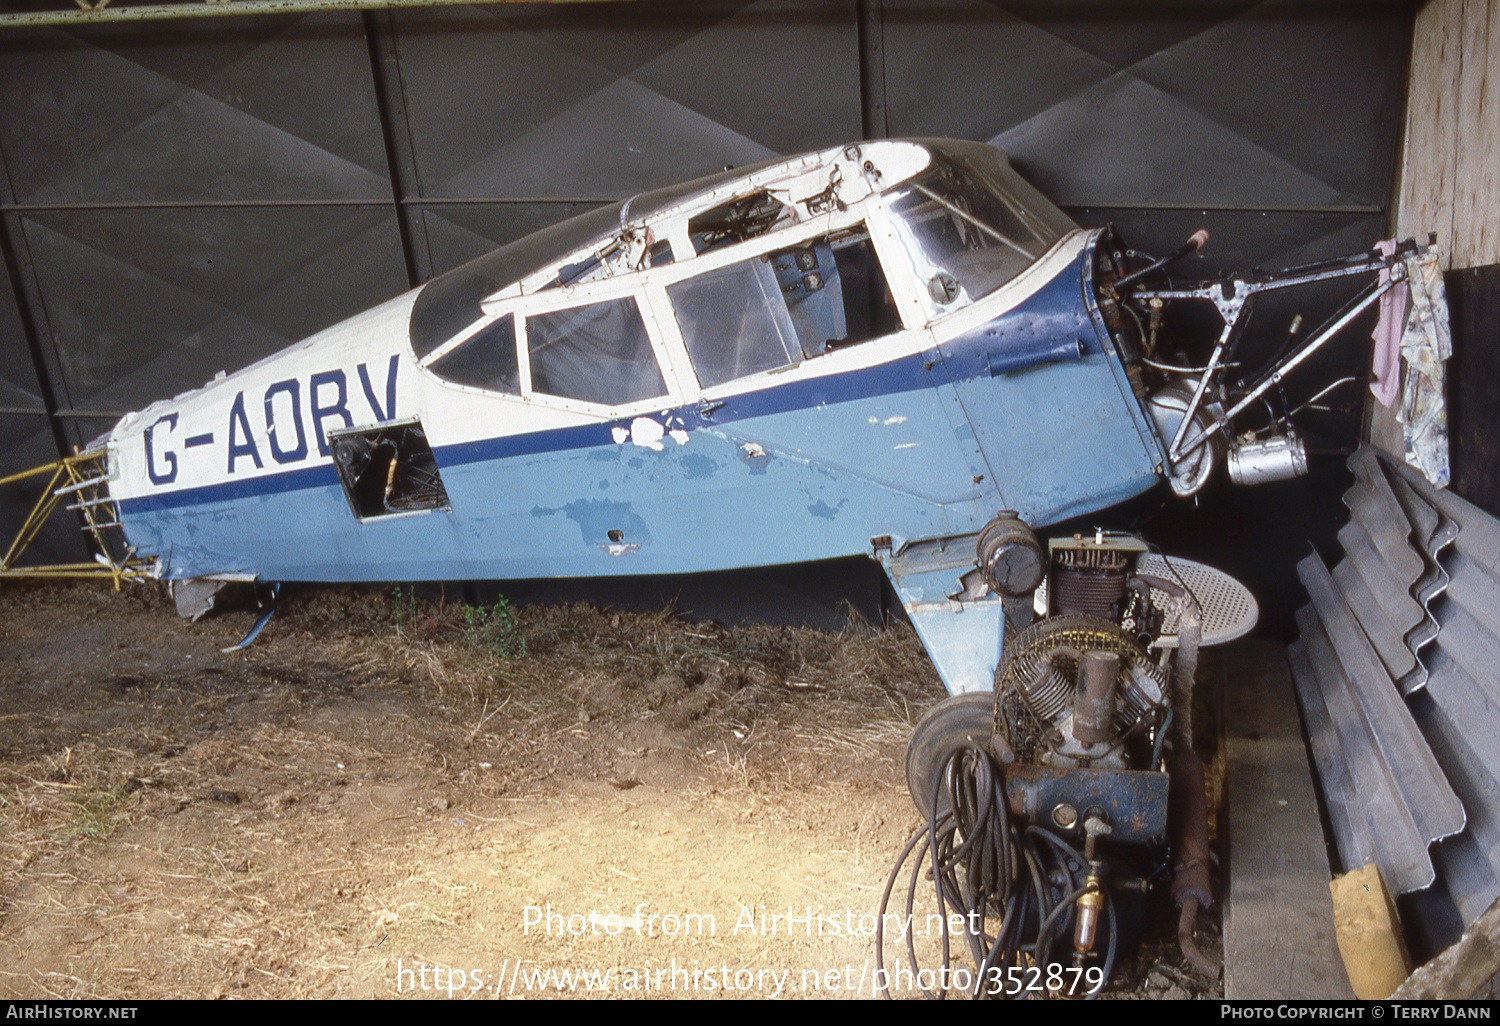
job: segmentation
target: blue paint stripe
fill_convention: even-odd
[[[123,515],[132,515],[170,509],[287,493],[307,489],[319,489],[339,484],[335,467],[330,463],[266,476],[226,482],[199,488],[192,488],[123,500],[119,504]]]

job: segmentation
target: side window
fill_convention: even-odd
[[[668,392],[635,299],[623,298],[528,317],[525,323],[533,392],[610,406],[617,406],[664,395]]]
[[[483,328],[468,340],[431,364],[430,369],[440,376],[456,383],[508,394],[520,394],[519,370],[514,323],[510,316],[505,316]]]
[[[902,326],[869,238],[862,228],[812,240],[803,245],[755,257],[668,286],[667,291],[701,386],[710,387],[737,378],[790,365],[840,347],[856,344],[897,330]]]
[[[788,365],[802,358],[796,334],[771,265],[761,256],[681,281],[666,288],[701,386],[710,387],[734,379]]]

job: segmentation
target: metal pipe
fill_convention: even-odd
[[[1206,956],[1196,944],[1195,933],[1199,906],[1196,899],[1189,899],[1182,907],[1179,920],[1177,937],[1181,953],[1185,959],[1207,977],[1213,980],[1218,980],[1222,974],[1222,965]]]
[[[1179,945],[1184,957],[1212,979],[1218,979],[1222,969],[1198,949],[1193,934],[1199,910],[1211,904],[1207,810],[1202,762],[1189,746],[1172,757],[1169,773],[1170,832],[1174,851],[1174,875],[1171,886],[1172,899],[1182,907],[1178,935]]]
[[[74,26],[121,22],[171,20],[242,15],[301,14],[318,12],[520,3],[536,0],[207,0],[200,4],[160,4],[125,7],[106,6],[110,0],[103,0],[96,6],[83,7],[84,0],[77,0],[83,9],[0,14],[0,29],[45,26]],[[543,2],[585,2],[594,3],[627,2],[627,0],[543,0]]]
[[[1110,740],[1115,712],[1114,690],[1121,660],[1117,653],[1104,651],[1085,651],[1078,660],[1078,677],[1074,707],[1073,737],[1086,745],[1102,743]]]
[[[1173,668],[1172,681],[1174,690],[1172,706],[1177,709],[1181,720],[1180,731],[1187,744],[1192,744],[1192,696],[1201,645],[1202,625],[1201,607],[1192,592],[1180,578],[1175,581],[1154,575],[1136,575],[1148,585],[1178,598],[1177,652]]]

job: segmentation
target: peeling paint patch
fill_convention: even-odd
[[[636,552],[652,541],[651,534],[643,520],[635,513],[629,503],[594,499],[574,501],[561,508],[532,507],[532,517],[541,518],[561,513],[579,526],[582,542],[614,556],[621,556]]]
[[[681,463],[689,479],[705,479],[711,477],[718,470],[718,462],[700,453],[696,453],[682,456]]]
[[[671,438],[681,446],[686,446],[688,439],[688,433],[684,430],[679,428],[675,428],[668,432]]]
[[[753,442],[746,442],[739,448],[750,458],[764,458],[766,455],[765,449],[760,444]]]
[[[612,430],[613,441],[617,444],[624,444],[630,437],[630,431],[622,426],[614,426]]]
[[[847,500],[841,500],[838,507],[830,506],[821,499],[807,507],[808,511],[812,516],[831,521],[837,517],[839,510]]]
[[[664,447],[663,438],[665,434],[665,428],[661,423],[646,417],[640,417],[632,421],[630,432],[630,440],[632,444],[657,451],[662,451]]]
[[[893,448],[896,450],[900,450],[918,447],[919,443],[913,442],[899,444]]]

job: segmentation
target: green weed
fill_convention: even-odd
[[[464,606],[465,632],[465,642],[472,647],[482,649],[496,659],[504,661],[524,657],[527,651],[524,631],[513,609],[507,599],[502,596],[492,605],[487,607]]]

